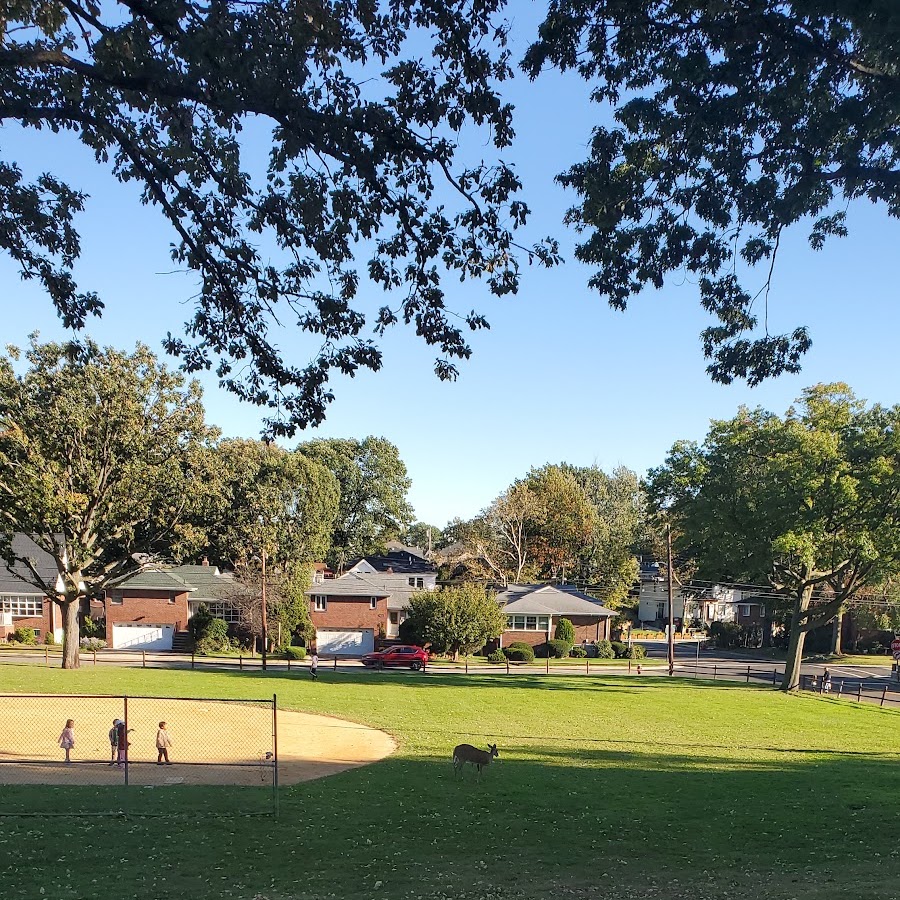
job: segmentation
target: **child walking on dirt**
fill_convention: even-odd
[[[108,733],[108,737],[111,749],[111,756],[109,766],[116,766],[118,747],[118,727],[121,721],[117,718],[113,720],[113,726]]]
[[[160,721],[156,739],[156,745],[158,753],[157,765],[171,765],[168,755],[168,750],[172,745],[172,741],[167,729],[167,723],[164,721]]]
[[[120,767],[124,766],[127,761],[127,750],[130,745],[127,736],[134,729],[126,729],[125,721],[119,720],[116,727],[117,735],[117,742],[116,746],[117,754],[117,763]]]
[[[75,747],[74,727],[75,723],[73,719],[68,719],[64,728],[58,740],[58,744],[60,748],[64,749],[65,753],[65,764],[71,764],[70,753],[71,749]]]
[[[317,652],[313,651],[311,658],[310,665],[310,673],[313,680],[317,680],[318,658]]]

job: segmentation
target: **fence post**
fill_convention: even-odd
[[[93,665],[96,665],[96,650],[94,650],[93,653]]]
[[[287,659],[287,669],[289,673],[291,670],[291,660],[290,655]]]
[[[747,672],[746,683],[748,683],[749,685],[750,675],[750,666],[748,663]]]
[[[861,680],[858,686],[858,690],[857,701],[861,702],[862,687],[862,683]]]
[[[717,664],[714,664],[714,680],[718,679],[717,678]]]
[[[839,683],[838,690],[838,694],[839,698],[842,694],[843,686],[844,683],[843,680]]]
[[[508,676],[510,672],[510,670],[509,659],[510,658],[506,657],[506,672]]]
[[[191,657],[191,669],[195,669],[195,651],[192,650]]]
[[[142,668],[146,668],[146,651],[142,649]]]
[[[468,674],[468,653],[465,658],[465,674]]]
[[[277,818],[279,810],[278,807],[278,801],[279,797],[278,792],[278,751],[277,728],[277,695],[273,693],[272,706],[273,749],[273,800],[275,817]]]
[[[772,678],[773,682],[773,686],[775,686],[777,682],[776,680],[777,678],[777,668],[773,668]]]
[[[49,652],[47,647],[45,645],[45,666],[49,666]]]
[[[127,787],[129,783],[129,756],[128,747],[129,743],[128,736],[129,732],[128,725],[128,696],[123,696],[124,736],[125,743],[124,754],[124,783]]]
[[[886,684],[883,688],[882,699],[881,697],[880,707],[883,708],[885,701],[887,689],[887,688]]]
[[[243,661],[242,654],[239,654],[239,668],[242,672],[243,668]]]
[[[335,656],[333,660],[333,670],[336,671],[337,671],[337,657]]]
[[[549,648],[547,652],[545,671],[547,675],[548,673],[549,675],[550,663],[550,653]]]
[[[586,675],[589,675],[589,657],[586,657],[585,659],[586,671]]]
[[[628,663],[628,673],[630,676],[631,672],[632,662],[630,657],[629,656]]]

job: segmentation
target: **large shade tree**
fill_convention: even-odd
[[[179,527],[194,498],[204,447],[216,436],[205,425],[199,384],[185,384],[183,376],[161,366],[145,346],[129,354],[87,342],[82,345],[37,342],[34,338],[21,368],[18,349],[0,358],[0,557],[62,609],[64,626],[63,667],[78,667],[79,607],[82,597],[95,596],[119,576],[135,566],[134,554],[166,550],[179,541]],[[47,579],[29,557],[13,550],[13,533],[24,532],[55,561],[56,578]]]
[[[270,411],[266,430],[278,434],[321,422],[332,395],[330,376],[381,367],[381,351],[370,336],[402,320],[438,352],[434,370],[443,380],[456,377],[455,361],[471,354],[464,332],[488,325],[480,313],[447,310],[440,276],[482,280],[497,296],[517,291],[520,259],[555,261],[552,241],[525,248],[513,236],[529,215],[516,173],[496,155],[512,141],[511,110],[497,91],[510,74],[502,0],[399,0],[389,3],[295,3],[288,0],[147,2],[143,0],[11,0],[0,15],[0,126],[15,123],[67,148],[60,135],[79,141],[116,180],[138,184],[142,202],[156,208],[172,228],[174,264],[194,275],[193,317],[170,333],[164,345],[191,371],[214,367],[224,387]],[[0,159],[0,245],[23,273],[44,287],[66,327],[80,328],[103,309],[104,299],[73,276],[81,248],[76,218],[88,201],[81,185],[64,183],[54,172],[33,175],[7,150]],[[309,359],[287,359],[279,346],[277,330],[287,322],[309,335]],[[368,321],[357,293],[366,285],[396,292]],[[249,130],[269,140],[268,162],[260,164],[242,136]],[[484,161],[457,149],[462,134],[474,136],[473,147],[490,148]]]
[[[328,562],[339,571],[360,557],[383,550],[386,541],[398,537],[413,517],[407,494],[411,483],[397,447],[386,439],[371,436],[364,439],[319,439],[300,444],[295,453],[322,466],[336,477],[339,488],[339,502],[331,538]]]
[[[578,72],[590,85],[604,123],[594,129],[588,157],[558,177],[580,197],[566,218],[584,237],[575,255],[597,269],[590,283],[614,308],[623,309],[647,287],[661,287],[669,274],[698,283],[701,305],[718,320],[701,335],[712,379],[725,383],[739,376],[754,384],[772,374],[797,371],[812,339],[802,323],[783,334],[769,333],[766,313],[776,256],[787,228],[806,228],[811,246],[819,250],[828,238],[847,234],[846,210],[851,201],[864,200],[882,205],[890,216],[900,216],[900,142],[896,139],[900,105],[900,21],[894,0],[554,0],[523,65],[532,78],[548,66]]]
[[[728,580],[768,579],[773,588],[790,599],[790,635],[783,689],[796,689],[806,633],[833,620],[847,604],[900,569],[900,407],[865,406],[843,383],[810,387],[783,418],[762,410],[742,410],[731,420],[714,422],[703,444],[677,443],[662,466],[650,472],[648,489],[655,505],[675,522],[680,539],[697,559],[699,577]]]

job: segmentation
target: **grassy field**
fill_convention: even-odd
[[[84,692],[241,697],[278,693],[281,707],[342,716],[389,730],[401,743],[398,753],[381,763],[282,791],[281,818],[80,819],[0,818],[0,880],[5,898],[155,898],[165,896],[283,900],[346,898],[505,900],[542,897],[692,900],[730,898],[895,900],[900,866],[895,831],[900,784],[900,720],[897,713],[832,700],[787,697],[770,690],[654,678],[525,676],[500,684],[494,677],[324,674],[316,684],[301,676],[88,668],[75,673],[9,665],[0,667],[0,691]],[[453,779],[450,751],[459,741],[499,743],[501,757],[481,778]],[[67,788],[3,787],[3,806],[26,800],[34,810],[66,808]],[[171,786],[168,800],[175,812],[190,804],[190,794]]]

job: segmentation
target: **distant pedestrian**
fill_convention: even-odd
[[[156,737],[156,746],[158,753],[157,765],[171,765],[168,754],[168,750],[172,745],[172,740],[170,735],[167,730],[167,723],[164,721],[159,722],[158,731]]]
[[[75,744],[74,727],[75,723],[73,719],[68,719],[64,728],[58,740],[58,744],[65,752],[65,764],[71,764],[70,751],[74,748]]]
[[[830,693],[831,689],[831,676],[829,670],[826,668],[824,671],[822,679],[822,688],[824,693]]]
[[[318,660],[318,656],[316,651],[313,651],[310,661],[310,673],[313,680],[317,680]]]
[[[118,728],[121,721],[117,718],[113,720],[113,726],[108,733],[108,737],[111,749],[111,756],[109,766],[116,766],[118,747]]]
[[[127,761],[128,748],[130,744],[128,740],[128,736],[134,729],[127,729],[124,720],[118,720],[117,731],[117,742],[116,746],[117,752],[117,763],[120,767],[124,766]]]

